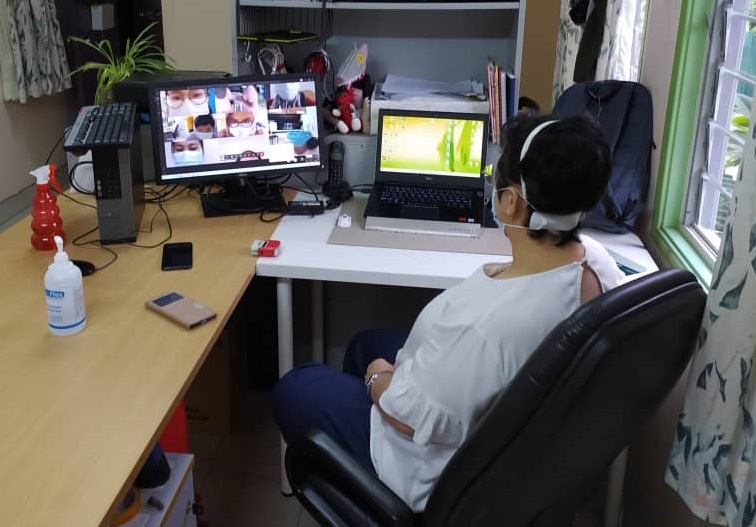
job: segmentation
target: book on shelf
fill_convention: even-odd
[[[507,71],[499,66],[489,57],[487,64],[488,95],[490,104],[489,120],[490,122],[490,139],[495,144],[501,144],[501,130],[504,124],[515,115],[517,111],[515,98],[516,78],[513,72]]]

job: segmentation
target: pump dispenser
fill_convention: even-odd
[[[32,232],[31,241],[33,247],[38,250],[55,250],[54,236],[60,236],[65,239],[60,212],[55,195],[51,192],[49,187],[51,182],[56,191],[61,192],[55,176],[56,164],[42,166],[29,173],[37,179],[36,193],[32,200],[31,221]]]
[[[71,262],[67,254],[63,249],[63,238],[56,235],[53,240],[57,247],[57,252],[44,277],[45,293],[48,311],[48,325],[50,332],[54,335],[69,335],[77,333],[85,328],[86,324],[82,274],[78,267]]]

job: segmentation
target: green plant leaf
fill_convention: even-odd
[[[749,117],[744,115],[734,115],[732,119],[732,124],[736,126],[748,128],[749,124]]]
[[[97,43],[78,37],[70,37],[73,42],[79,43],[95,50],[104,58],[103,62],[90,61],[73,70],[68,76],[88,71],[97,71],[97,83],[95,97],[95,104],[101,103],[105,95],[116,84],[128,78],[136,71],[152,73],[166,69],[172,70],[175,68],[170,64],[162,49],[156,45],[156,37],[148,32],[157,24],[153,23],[146,27],[133,39],[127,39],[122,56],[117,56],[109,40],[104,39]]]

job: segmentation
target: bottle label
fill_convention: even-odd
[[[70,288],[64,287],[55,290],[45,289],[48,311],[48,321],[50,329],[63,330],[72,329],[85,323],[85,314],[82,288]]]

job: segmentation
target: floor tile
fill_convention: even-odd
[[[236,475],[248,475],[272,479],[279,479],[280,467],[280,445],[277,432],[273,434],[262,430],[258,432],[250,432],[238,434],[232,434],[225,437],[217,458],[213,466],[213,473]]]
[[[303,508],[298,523],[298,527],[319,527],[319,525],[313,518],[307,510]]]
[[[211,472],[213,466],[217,458],[224,436],[220,434],[198,433],[194,432],[189,434],[189,441],[190,449],[195,456],[194,465],[194,483],[197,490],[202,491]]]
[[[212,470],[224,474],[246,474],[260,477],[280,479],[280,438],[278,429],[273,419],[270,404],[270,391],[252,391],[247,394],[234,419],[234,432],[225,436]]]
[[[276,427],[272,412],[272,390],[249,390],[241,396],[241,400],[235,407],[235,414],[233,420],[233,432],[249,432],[260,428],[269,429],[276,429]]]
[[[302,507],[294,497],[283,497],[276,482],[270,479],[246,475],[235,475],[212,472],[204,496],[205,519],[209,527],[248,527],[252,526],[297,527]]]

